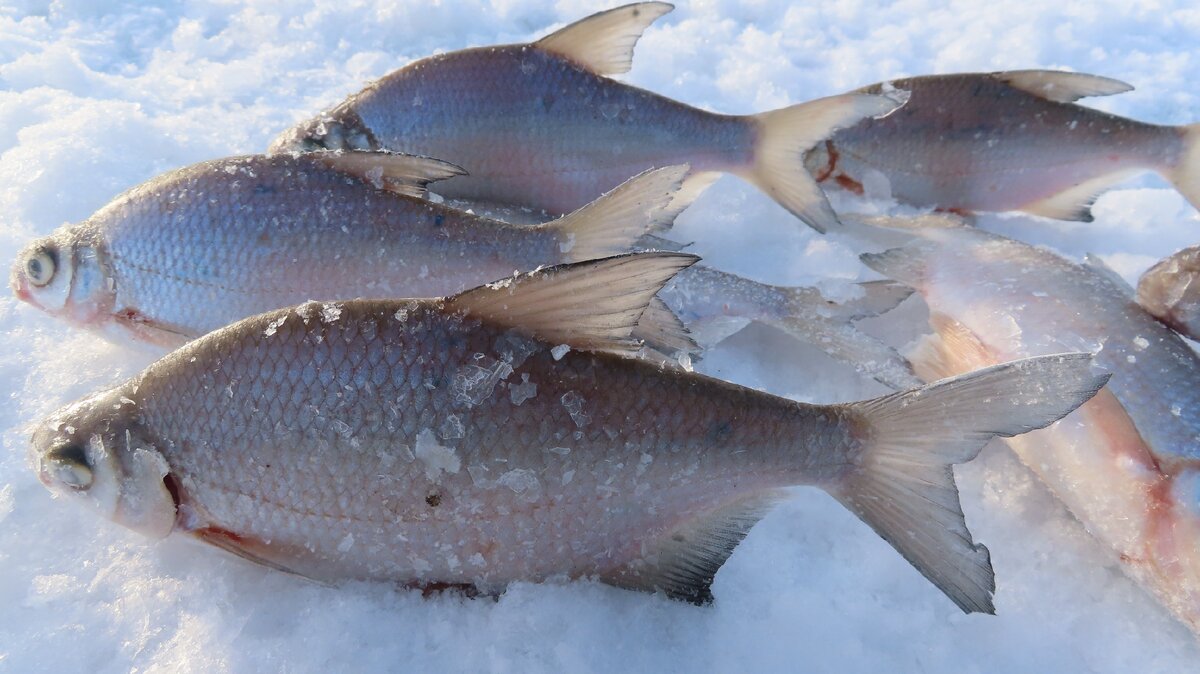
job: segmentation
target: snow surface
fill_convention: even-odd
[[[25,463],[29,426],[59,405],[136,373],[157,354],[110,344],[57,322],[7,295],[0,299],[0,382],[10,401],[0,415],[0,671],[359,671],[399,669],[465,671],[864,671],[1194,671],[1200,652],[1197,640],[1138,589],[1002,445],[958,471],[969,524],[992,551],[998,581],[997,616],[964,616],[863,524],[818,490],[803,490],[756,527],[716,579],[716,605],[705,609],[589,583],[515,586],[497,601],[422,595],[371,583],[328,588],[266,570],[179,537],[153,543],[68,503],[53,501]],[[0,257],[10,260],[28,239],[90,214],[121,190],[169,169],[204,159],[260,151],[281,130],[416,57],[460,47],[527,40],[599,8],[582,0],[423,2],[233,0],[5,0],[0,9]],[[988,0],[794,3],[787,0],[706,0],[679,8],[646,32],[627,81],[718,111],[747,114],[903,75],[1038,67],[1074,69],[1129,80],[1138,90],[1089,104],[1149,121],[1177,124],[1200,120],[1199,10],[1193,1],[1005,3]],[[676,233],[715,266],[771,282],[805,282],[827,277],[868,278],[849,246],[813,234],[752,187],[725,177],[682,217]],[[1093,224],[1056,223],[1023,216],[985,216],[980,225],[1078,256],[1097,252],[1131,281],[1157,258],[1196,241],[1200,218],[1163,180],[1148,176],[1099,199]],[[848,400],[881,392],[820,353],[767,329],[750,327],[707,355],[702,371],[810,402]],[[922,330],[920,304],[912,299],[894,316],[874,328],[900,344]],[[897,207],[837,198],[839,207],[900,212]]]

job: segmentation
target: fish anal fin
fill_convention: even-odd
[[[1113,95],[1133,90],[1133,86],[1115,79],[1082,73],[1042,70],[1020,70],[994,73],[992,76],[1016,88],[1047,100],[1064,103],[1070,103],[1084,97]]]
[[[633,354],[641,347],[632,334],[652,298],[676,273],[699,260],[697,256],[671,252],[635,253],[541,269],[468,290],[446,300],[444,308],[446,312],[460,312],[500,327],[518,330],[552,344],[566,344],[576,349]]]
[[[874,253],[864,253],[859,256],[863,264],[882,275],[906,285],[917,289],[921,288],[927,269],[929,256],[934,254],[930,247],[919,242]]]
[[[1023,206],[1020,210],[1031,214],[1054,219],[1069,221],[1090,222],[1094,220],[1091,209],[1098,196],[1110,187],[1137,172],[1135,169],[1110,173],[1088,180],[1050,196]]]
[[[631,563],[601,575],[606,583],[631,589],[662,592],[671,598],[702,605],[712,602],[711,587],[716,574],[750,530],[774,505],[785,497],[783,492],[771,491],[738,500],[696,517],[652,540],[643,542],[640,557]]]
[[[630,70],[635,46],[648,26],[656,20],[674,9],[673,5],[663,2],[645,2],[626,5],[594,14],[569,25],[535,42],[535,46],[567,58],[600,75],[613,75],[626,73]]]
[[[309,154],[313,159],[339,172],[347,174],[381,189],[405,196],[423,198],[427,196],[427,185],[433,182],[467,174],[466,170],[451,163],[427,157],[385,152],[345,151],[333,151]]]

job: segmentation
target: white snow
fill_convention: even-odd
[[[1195,671],[1199,642],[1133,583],[1013,456],[998,444],[958,472],[969,524],[991,550],[997,575],[997,616],[963,615],[862,523],[818,490],[803,490],[759,524],[715,579],[716,605],[705,609],[587,582],[514,586],[496,602],[361,583],[331,589],[276,572],[178,537],[152,542],[47,493],[26,463],[29,428],[58,406],[135,374],[158,353],[113,345],[54,320],[4,294],[0,299],[0,380],[8,402],[0,416],[0,671],[132,671],[602,671]],[[89,215],[121,191],[164,171],[204,159],[263,150],[275,134],[410,60],[441,50],[534,38],[597,9],[583,0],[388,2],[169,0],[7,0],[0,7],[0,251],[9,260],[29,239]],[[1166,125],[1200,121],[1200,13],[1193,0],[1027,3],[915,0],[900,3],[707,0],[681,6],[648,30],[627,81],[722,113],[756,112],[900,76],[940,72],[1042,67],[1093,72],[1135,83],[1136,91],[1087,101],[1096,107]],[[849,246],[814,234],[753,187],[726,176],[682,216],[674,234],[714,266],[776,284],[868,277]],[[1162,256],[1200,239],[1200,216],[1158,177],[1145,177],[1099,198],[1093,223],[1055,223],[1014,214],[983,217],[985,228],[1052,247],[1074,258],[1094,252],[1129,280]],[[700,371],[808,401],[841,401],[882,392],[814,349],[753,325],[705,356]],[[911,299],[888,324],[900,336],[920,334],[922,315]],[[838,196],[841,209],[900,212],[904,209]],[[457,469],[458,457],[442,452],[430,467]]]

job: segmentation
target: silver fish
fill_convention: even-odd
[[[838,222],[822,191],[802,168],[802,153],[834,131],[866,117],[888,114],[904,97],[855,94],[836,96],[757,115],[743,116],[713,114],[608,78],[629,71],[635,44],[648,25],[674,8],[661,1],[626,5],[587,17],[533,43],[466,49],[419,60],[378,80],[335,107],[281,134],[269,151],[352,150],[389,150],[448,159],[466,168],[469,175],[449,179],[438,191],[446,196],[482,199],[566,214],[639,172],[664,165],[690,164],[694,171],[693,185],[704,185],[719,172],[733,173],[757,185],[787,209],[822,232]]]
[[[712,578],[744,535],[794,484],[821,487],[862,518],[965,611],[991,611],[994,584],[986,547],[974,543],[963,519],[950,465],[970,460],[989,439],[1048,425],[1092,396],[1108,377],[1092,373],[1089,356],[1074,354],[1022,361],[870,401],[834,406],[807,405],[626,356],[639,346],[630,336],[648,301],[674,273],[697,259],[680,253],[646,253],[550,268],[436,300],[315,302],[250,318],[191,342],[124,384],[54,413],[33,435],[31,450],[40,479],[53,491],[86,503],[102,515],[154,538],[183,532],[260,563],[321,580],[378,579],[423,586],[468,584],[492,593],[515,581],[586,577],[694,601],[708,601]]]
[[[666,228],[691,199],[678,194],[687,166],[649,170],[562,219],[532,226],[514,226],[421,199],[427,182],[461,172],[457,167],[430,159],[374,153],[315,153],[304,155],[243,156],[206,162],[165,174],[121,195],[91,217],[31,243],[15,261],[10,280],[16,296],[50,313],[115,337],[172,347],[245,317],[317,298],[441,296],[456,293],[521,269],[597,258],[630,251],[645,241],[645,235]],[[728,275],[729,292],[764,289],[731,307],[749,319],[782,321],[795,327],[791,332],[890,386],[905,387],[904,361],[893,349],[857,331],[850,323],[854,317],[887,311],[907,293],[898,284],[831,304],[814,289],[777,289]],[[639,334],[652,348],[669,356],[696,351],[681,326],[662,335]],[[691,315],[708,310],[697,301]]]
[[[1200,246],[1194,246],[1179,251],[1155,264],[1140,277],[1137,288],[1137,300],[1142,307],[1177,332],[1193,339],[1200,339],[1200,285],[1197,281],[1197,275],[1200,270]]]
[[[1095,258],[1076,265],[1046,250],[969,227],[912,229],[918,240],[882,253],[863,255],[864,262],[886,276],[914,286],[928,304],[935,334],[920,342],[909,356],[918,374],[930,380],[1013,359],[1069,350],[1094,352],[1097,365],[1113,373],[1107,388],[1069,417],[1048,429],[1009,440],[1009,445],[1124,566],[1126,571],[1195,631],[1200,632],[1200,414],[1196,391],[1200,381],[1200,357],[1178,336],[1137,306],[1130,286]]]
[[[808,169],[821,184],[836,184],[858,193],[883,193],[908,203],[962,212],[1019,210],[1055,219],[1092,221],[1090,206],[1101,192],[1133,174],[1149,170],[1162,174],[1195,206],[1200,208],[1200,124],[1178,127],[1148,124],[1074,104],[1081,97],[1118,94],[1134,88],[1117,80],[1079,73],[1030,70],[1005,72],[957,74],[904,78],[859,89],[863,93],[887,92],[894,87],[910,92],[909,101],[893,114],[840,130],[806,156]]]

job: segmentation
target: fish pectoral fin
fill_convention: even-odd
[[[1019,70],[993,73],[992,76],[1016,88],[1047,100],[1064,103],[1070,103],[1084,97],[1113,95],[1134,90],[1133,86],[1115,79],[1082,73],[1041,70]]]
[[[137,340],[160,346],[175,348],[200,335],[191,334],[175,326],[160,322],[150,318],[137,309],[127,306],[114,314],[115,321],[131,334]]]
[[[678,195],[689,169],[688,165],[676,165],[646,171],[630,179],[586,205],[567,215],[537,227],[557,233],[560,239],[559,248],[565,261],[576,262],[630,252],[644,235],[662,233],[671,227],[675,217],[682,208],[677,209]]]
[[[312,580],[309,576],[267,558],[268,550],[267,546],[253,539],[239,535],[218,527],[202,527],[189,532],[198,539],[253,563],[278,571]]]
[[[1101,258],[1097,255],[1092,253],[1086,253],[1083,258],[1082,265],[1086,268],[1105,278],[1115,286],[1117,290],[1130,300],[1135,300],[1135,290],[1131,285]]]
[[[631,68],[634,48],[647,27],[656,20],[674,9],[673,5],[663,2],[642,2],[623,6],[594,14],[571,24],[533,43],[537,47],[563,56],[600,75],[613,75],[627,73]]]
[[[654,297],[650,301],[631,334],[633,338],[641,341],[644,346],[669,359],[682,352],[693,357],[702,350],[680,318],[659,297]]]
[[[451,163],[427,157],[386,152],[349,151],[318,152],[310,155],[334,170],[350,175],[374,186],[394,193],[417,198],[424,198],[428,195],[426,187],[429,183],[467,174],[467,170]]]
[[[1113,185],[1138,172],[1137,170],[1127,170],[1114,172],[1088,180],[1050,196],[1023,206],[1020,210],[1031,214],[1054,219],[1070,221],[1091,222],[1095,219],[1090,209],[1100,194]]]
[[[554,266],[525,273],[466,291],[445,300],[445,312],[459,311],[497,326],[520,331],[552,344],[565,344],[576,349],[633,354],[641,347],[632,334],[652,298],[675,274],[699,260],[698,256],[669,252],[646,252],[629,254],[584,262]]]
[[[772,491],[739,500],[690,520],[654,540],[643,542],[641,554],[634,562],[602,574],[601,579],[605,582],[619,587],[654,592],[662,592],[671,598],[698,604],[709,604],[713,599],[711,588],[715,575],[753,526],[777,503],[786,496],[783,492]]]

